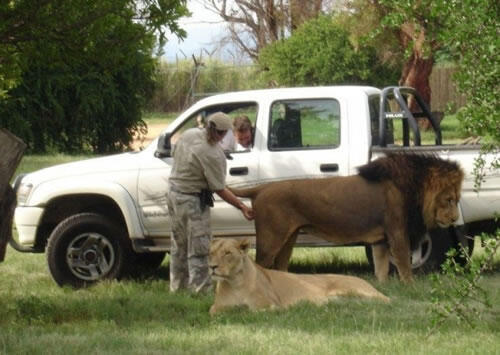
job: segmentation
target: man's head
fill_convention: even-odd
[[[208,141],[210,144],[214,144],[222,140],[226,134],[229,129],[231,129],[232,125],[231,120],[229,116],[222,112],[216,112],[208,117],[207,136]]]
[[[245,115],[241,115],[236,117],[233,122],[233,131],[236,139],[238,143],[242,146],[246,148],[250,148],[252,141],[252,124],[249,118]]]

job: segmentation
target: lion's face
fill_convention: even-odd
[[[458,191],[455,187],[449,187],[434,195],[433,201],[428,206],[426,223],[429,228],[439,227],[444,228],[448,227],[458,220],[459,216],[458,204],[460,197],[459,189]]]
[[[209,268],[212,278],[217,281],[226,280],[230,280],[236,277],[243,269],[244,265],[244,261],[247,256],[247,252],[249,248],[249,244],[248,240],[220,239],[215,239],[211,244],[209,256]]]

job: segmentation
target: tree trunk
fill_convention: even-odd
[[[273,0],[266,0],[265,7],[265,18],[266,22],[265,24],[269,38],[267,39],[268,43],[272,43],[278,39],[278,23],[276,17],[276,11],[275,6]]]
[[[401,78],[400,85],[407,86],[415,88],[430,108],[431,100],[430,76],[431,74],[434,62],[433,58],[423,58],[417,55],[413,54],[405,65],[403,71],[403,76],[406,72],[406,76]],[[418,122],[421,129],[426,130],[430,129],[431,125],[429,120],[426,118],[419,118]],[[409,107],[412,112],[415,112],[418,108],[417,104],[414,100],[410,100]]]
[[[402,86],[407,86],[415,88],[430,108],[431,102],[430,76],[434,65],[434,58],[432,52],[424,55],[424,44],[426,40],[426,33],[424,27],[419,30],[415,30],[415,24],[407,23],[402,25],[400,33],[400,42],[403,48],[407,48],[411,42],[412,52],[410,56],[403,66],[402,74],[399,83]],[[431,127],[430,121],[425,118],[418,119],[420,128],[427,130]],[[418,108],[415,100],[410,100],[409,107],[412,112],[415,112]]]
[[[313,18],[318,17],[321,12],[323,0],[311,0],[307,1],[299,0],[290,0],[290,26],[292,32],[305,22]]]
[[[0,262],[4,261],[7,243],[11,236],[12,232],[12,223],[13,215],[16,204],[16,199],[15,194],[10,185],[10,181],[19,163],[26,148],[25,143],[5,129],[0,128],[0,155],[1,159],[0,164]]]

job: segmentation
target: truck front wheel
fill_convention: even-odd
[[[125,272],[127,261],[131,261],[132,251],[130,243],[127,237],[127,232],[120,226],[101,215],[93,213],[81,213],[69,217],[60,223],[51,234],[48,242],[47,253],[48,264],[51,275],[59,286],[68,285],[77,288],[85,287],[104,279],[113,279],[120,278]]]

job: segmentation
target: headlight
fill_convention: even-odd
[[[13,187],[16,193],[17,197],[17,204],[20,205],[24,205],[26,202],[32,190],[33,186],[31,183],[23,183],[22,180],[25,174],[24,174],[17,176],[14,182]]]
[[[24,205],[26,202],[32,190],[33,186],[31,183],[21,183],[17,191],[17,201],[18,205]]]

